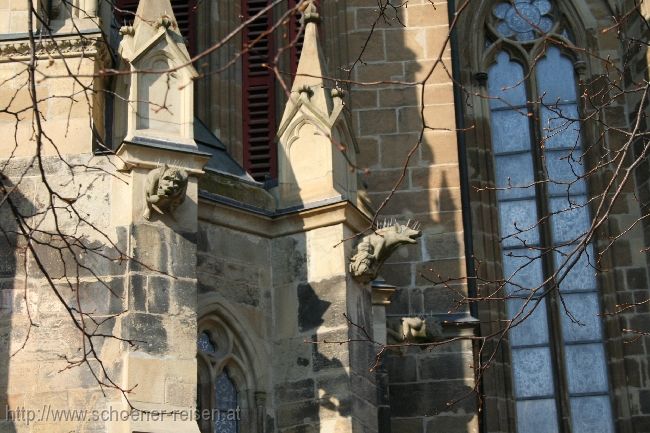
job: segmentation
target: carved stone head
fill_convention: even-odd
[[[161,214],[165,214],[173,212],[185,199],[188,181],[188,175],[186,171],[178,168],[170,168],[166,164],[161,167],[151,170],[147,176],[145,188],[146,192],[146,201],[147,207],[144,213],[146,219],[150,218],[152,208]]]

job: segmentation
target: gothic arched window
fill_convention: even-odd
[[[483,64],[487,73],[487,100],[492,148],[502,266],[507,298],[506,311],[513,325],[509,335],[517,433],[610,433],[614,431],[604,344],[593,241],[587,237],[591,224],[586,155],[579,107],[574,54],[565,48],[573,45],[570,32],[557,3],[546,0],[503,0],[492,3],[486,17],[486,37],[483,54]]]
[[[248,387],[239,345],[233,333],[217,318],[203,319],[197,341],[198,380],[197,395],[197,408],[199,416],[198,422],[202,433],[239,433],[245,431],[242,427],[242,418],[247,411],[246,391]]]

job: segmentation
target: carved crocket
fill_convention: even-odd
[[[416,239],[420,237],[422,233],[417,227],[417,223],[412,224],[400,224],[396,222],[384,226],[373,233],[364,237],[357,246],[357,252],[351,259],[349,270],[354,277],[362,281],[367,282],[376,278],[379,270],[382,265],[399,246],[406,244],[413,244],[417,243]]]
[[[150,171],[147,176],[145,185],[146,199],[146,208],[144,212],[144,218],[149,219],[151,215],[152,208],[161,214],[171,213],[184,202],[188,181],[188,175],[185,170],[174,168],[169,168],[166,164]]]

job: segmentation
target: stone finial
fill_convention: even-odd
[[[144,218],[149,220],[151,216],[151,209],[155,210],[161,214],[171,214],[176,208],[182,204],[185,199],[188,182],[188,173],[184,170],[170,167],[164,165],[150,171],[147,176],[145,186],[145,190],[146,208],[144,212]]]
[[[278,187],[276,191],[280,207],[289,207],[339,197],[356,203],[356,177],[349,169],[350,165],[354,165],[358,148],[344,109],[344,102],[341,92],[332,92],[333,82],[328,77],[327,70],[320,44],[318,26],[319,21],[315,1],[307,1],[300,4],[305,25],[303,46],[292,88],[278,131]]]
[[[383,264],[398,247],[405,244],[415,244],[422,233],[419,229],[419,223],[410,221],[405,224],[401,224],[396,221],[386,222],[378,229],[373,233],[363,238],[357,246],[357,251],[351,259],[349,267],[350,273],[357,279],[363,282],[368,282],[374,280],[377,276],[380,269]]]
[[[305,24],[312,22],[312,23],[319,24],[320,22],[320,16],[316,5],[314,0],[308,0],[305,5],[302,18]]]

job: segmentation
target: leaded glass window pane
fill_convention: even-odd
[[[555,260],[557,268],[563,266],[559,276],[564,276],[560,283],[560,289],[562,293],[581,291],[593,291],[597,289],[596,270],[594,266],[594,255],[593,248],[590,244],[578,257],[572,253],[576,246],[569,246],[557,248],[555,254]],[[568,267],[571,263],[573,265],[569,270]]]
[[[567,375],[569,384],[569,390],[570,394],[607,392],[608,388],[605,361],[604,349],[602,344],[598,343],[596,344],[585,344],[569,345],[565,346]]]
[[[573,63],[570,59],[562,54],[559,48],[553,46],[549,46],[546,51],[545,55],[536,63],[535,67],[538,84],[539,93],[543,103],[552,106],[559,102],[574,102],[576,99],[577,91]]]
[[[492,115],[492,141],[494,153],[499,154],[510,152],[519,152],[523,151],[528,152],[530,149],[530,121],[525,110],[504,110],[502,111],[494,111]]]
[[[219,416],[215,420],[215,433],[238,433],[238,422],[237,418],[238,414],[238,404],[236,387],[228,375],[226,371],[218,375],[215,385],[215,406],[218,411]]]
[[[570,399],[571,412],[572,416],[572,433],[614,433],[614,429],[612,421],[611,405],[608,396],[593,396],[591,397],[574,397]]]
[[[539,243],[539,237],[537,223],[537,205],[535,200],[518,200],[514,201],[501,202],[499,205],[500,215],[501,237],[503,238],[502,245],[505,247],[519,247],[535,245]]]
[[[513,323],[517,325],[510,330],[510,342],[513,347],[520,346],[543,345],[548,344],[549,339],[548,334],[546,300],[532,300],[527,301],[518,299],[509,299],[507,303],[509,319],[513,319],[517,317]]]
[[[566,105],[550,105],[541,107],[541,123],[544,145],[547,150],[564,148],[565,149],[580,149],[580,130],[579,115],[577,105],[573,103]],[[582,155],[578,154],[574,158],[579,160]]]
[[[216,347],[212,340],[207,332],[202,332],[199,336],[197,344],[199,351],[206,353],[216,353]]]
[[[520,398],[552,396],[554,393],[554,387],[550,349],[547,347],[534,348],[512,349],[512,366],[514,373],[515,395]]]
[[[586,196],[573,198],[573,196],[570,201],[566,198],[555,198],[550,200],[550,204],[553,242],[557,244],[572,243],[582,239],[590,227],[590,216]]]
[[[545,152],[545,158],[548,175],[548,190],[551,195],[571,196],[586,193],[586,184],[584,178],[584,168],[582,160],[578,160],[581,156],[579,151],[562,150],[558,151],[549,151]]]
[[[511,61],[509,56],[506,52],[502,52],[497,55],[497,63],[490,67],[488,84],[490,99],[490,108],[520,107],[525,105],[527,101],[526,91],[524,83],[524,71],[522,66],[518,63]]]
[[[599,316],[600,310],[597,293],[582,293],[578,294],[567,294],[563,295],[563,301],[571,315],[561,311],[562,331],[565,342],[594,341],[600,340],[602,331],[601,326],[601,320]]]
[[[556,403],[554,399],[542,399],[540,400],[530,400],[518,401],[516,406],[517,414],[517,429],[518,433],[558,433],[557,412]]]
[[[530,198],[535,196],[535,189],[534,172],[532,160],[530,153],[524,153],[515,155],[499,156],[496,157],[496,186],[498,189],[497,195],[500,200],[505,200],[519,198]]]
[[[509,250],[504,256],[503,264],[504,268],[504,276],[507,280],[506,285],[506,292],[509,296],[523,298],[527,298],[532,295],[531,291],[540,287],[543,282],[543,275],[541,258],[525,248],[518,250]],[[537,296],[541,293],[537,293],[533,296]]]

